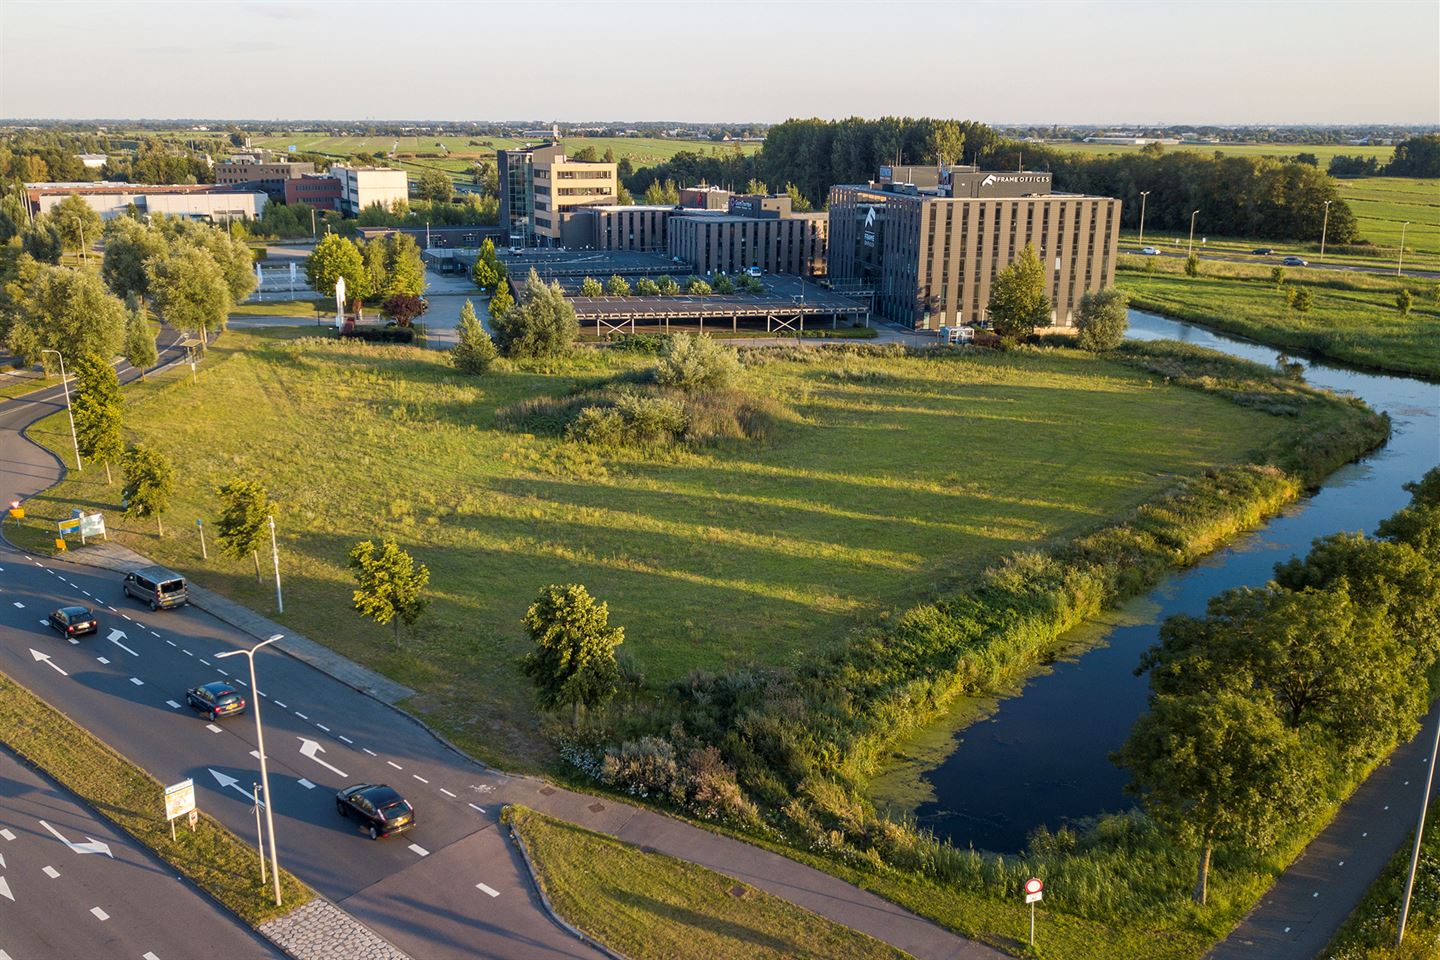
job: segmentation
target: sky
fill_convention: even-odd
[[[0,118],[450,120],[777,122],[787,118],[901,115],[949,117],[993,123],[1152,124],[1440,123],[1440,3],[1435,0],[1211,0],[940,2],[881,0],[866,3],[722,0],[702,3],[529,0],[458,2],[339,0],[332,2],[89,2],[0,0]]]

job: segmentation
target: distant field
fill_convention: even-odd
[[[310,133],[301,132],[284,136],[255,138],[255,146],[284,151],[290,144],[302,151],[344,156],[362,152],[447,153],[460,158],[490,157],[498,150],[523,146],[527,141],[501,137],[330,137]],[[759,145],[637,137],[568,137],[563,140],[573,151],[591,145],[602,155],[608,147],[618,158],[628,156],[637,167],[665,161],[681,150],[710,152],[716,149],[732,150],[738,147],[748,153],[757,150]],[[420,158],[432,164],[446,162],[440,158]]]
[[[1337,180],[1339,192],[1350,206],[1358,221],[1362,238],[1379,245],[1398,249],[1403,222],[1411,221],[1404,235],[1406,248],[1422,255],[1440,256],[1440,180],[1380,177]]]
[[[1388,146],[1313,145],[1273,143],[1231,143],[1227,144],[1165,144],[1166,151],[1183,150],[1195,150],[1209,153],[1218,152],[1232,155],[1289,157],[1301,153],[1314,154],[1323,166],[1328,164],[1329,159],[1337,155],[1375,157],[1384,163],[1392,157],[1394,147]],[[1105,154],[1136,152],[1142,147],[1127,145],[1085,143],[1064,141],[1044,143],[1047,148],[1100,155]]]

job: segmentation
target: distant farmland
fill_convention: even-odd
[[[1276,143],[1233,143],[1211,144],[1187,143],[1163,145],[1166,151],[1188,150],[1209,153],[1217,152],[1229,155],[1291,157],[1301,153],[1308,153],[1316,156],[1322,167],[1327,166],[1330,159],[1336,155],[1374,157],[1383,163],[1390,160],[1394,150],[1393,146],[1358,146],[1327,144],[1315,145]],[[1142,147],[1134,145],[1091,143],[1065,141],[1044,143],[1045,148],[1098,155],[1136,152]]]
[[[497,150],[515,148],[533,142],[501,137],[428,136],[424,137],[358,136],[331,137],[315,133],[298,132],[290,135],[255,138],[254,145],[284,152],[291,144],[299,151],[342,157],[358,153],[437,154],[442,156],[415,157],[430,164],[452,169],[468,169],[469,160],[493,157]],[[662,162],[685,150],[707,153],[739,149],[748,153],[759,149],[758,143],[679,140],[645,137],[567,137],[562,141],[573,151],[592,145],[600,155],[611,148],[616,158],[629,157],[636,167]]]

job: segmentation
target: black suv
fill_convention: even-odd
[[[386,785],[357,784],[345,788],[337,792],[336,801],[337,810],[342,817],[358,819],[368,832],[372,840],[406,831],[415,824],[414,809],[397,791]]]
[[[98,620],[90,609],[82,606],[66,606],[51,612],[49,616],[49,624],[63,635],[71,637],[98,632]]]
[[[212,721],[221,717],[243,713],[248,705],[245,699],[231,684],[220,681],[215,681],[198,686],[187,691],[187,701],[191,707]]]

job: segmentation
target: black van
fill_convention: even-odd
[[[187,585],[182,575],[166,568],[157,565],[142,568],[126,574],[123,583],[123,590],[126,597],[135,598],[148,603],[152,610],[165,609],[181,606],[188,602]]]

